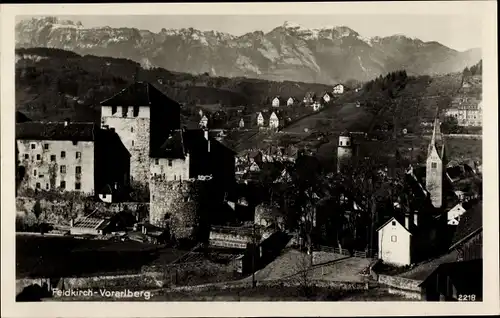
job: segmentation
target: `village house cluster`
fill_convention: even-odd
[[[413,264],[431,257],[433,249],[443,248],[440,244],[448,244],[445,248],[456,249],[462,259],[473,259],[480,258],[481,249],[478,245],[481,239],[481,223],[482,203],[478,189],[471,189],[470,185],[472,181],[479,173],[474,164],[455,165],[448,162],[444,140],[439,128],[440,124],[436,118],[430,145],[429,143],[427,158],[425,167],[415,168],[410,166],[406,173],[408,180],[414,187],[413,196],[423,198],[419,206],[407,211],[402,211],[398,217],[392,217],[377,229],[378,235],[378,254],[380,259],[387,263],[401,266]],[[394,203],[398,208],[401,203]],[[425,203],[428,197],[430,204]],[[449,233],[453,235],[450,240]]]

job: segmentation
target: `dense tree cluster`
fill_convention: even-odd
[[[471,68],[466,67],[463,71],[463,75],[465,76],[469,76],[482,75],[482,61],[481,59],[478,63],[470,67]]]

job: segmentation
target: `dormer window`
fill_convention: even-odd
[[[432,162],[431,164],[431,168],[434,169],[438,168],[437,167],[437,163],[436,162]]]

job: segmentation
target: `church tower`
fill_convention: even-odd
[[[343,167],[350,165],[352,160],[353,150],[352,140],[350,134],[346,131],[342,132],[339,137],[339,142],[337,150],[337,172],[339,173],[343,171]]]
[[[435,208],[440,208],[443,204],[443,181],[446,164],[444,139],[440,130],[440,123],[437,117],[435,118],[431,141],[428,147],[428,153],[426,163],[426,188],[429,193],[432,204]]]

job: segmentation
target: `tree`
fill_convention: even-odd
[[[300,293],[307,298],[311,297],[312,291],[312,271],[311,273],[312,265],[312,258],[309,258],[305,253],[300,253],[298,261],[296,265],[297,274],[296,278],[298,279],[298,288]]]
[[[451,116],[446,116],[442,124],[441,125],[441,131],[446,134],[449,134],[460,133],[462,129],[461,128],[458,123],[458,121],[455,117]]]
[[[37,200],[34,205],[33,208],[33,212],[36,217],[38,224],[40,221],[40,219],[39,219],[42,213],[42,210],[41,205],[39,200]]]

